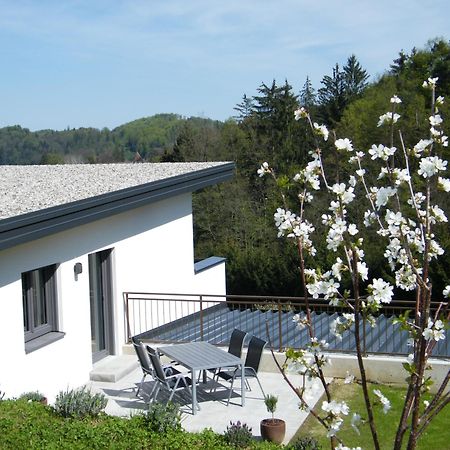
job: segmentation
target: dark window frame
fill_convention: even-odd
[[[24,322],[24,333],[25,343],[41,337],[49,333],[57,331],[57,285],[56,281],[57,265],[55,264],[22,273],[23,316]]]

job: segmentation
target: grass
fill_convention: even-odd
[[[376,400],[373,390],[378,389],[390,400],[392,408],[387,414],[383,414],[383,408],[379,403],[374,405],[374,415],[381,449],[392,449],[395,435],[405,395],[405,388],[401,387],[371,384],[369,388],[372,400]],[[417,450],[448,450],[450,446],[450,407],[445,407],[432,422],[419,440]],[[345,384],[341,382],[336,382],[331,385],[334,400],[340,401],[345,400],[350,408],[350,416],[355,412],[359,413],[363,418],[367,417],[361,386],[355,383],[351,384]],[[360,428],[360,435],[350,426],[350,420],[346,420],[338,436],[344,441],[344,445],[351,447],[359,446],[366,450],[374,448],[369,424],[365,422]],[[330,442],[323,427],[310,414],[307,419],[292,440],[300,436],[311,436],[317,439],[324,449],[330,448]],[[324,397],[317,403],[319,408]]]

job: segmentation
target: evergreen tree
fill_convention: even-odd
[[[240,123],[249,118],[253,112],[253,99],[248,97],[245,93],[243,96],[242,102],[236,105],[233,109],[240,113],[236,116],[234,116],[236,120]]]
[[[343,68],[344,86],[345,91],[347,98],[347,103],[351,101],[356,97],[360,95],[368,85],[367,81],[369,77],[367,71],[362,68],[355,55],[351,55],[348,59],[346,64]]]
[[[323,86],[318,91],[318,96],[320,108],[319,111],[321,117],[327,125],[334,128],[341,118],[346,102],[347,97],[346,95],[344,74],[340,69],[337,63],[333,69],[331,77],[327,75],[323,77],[321,83]]]
[[[307,76],[304,84],[300,92],[299,98],[301,106],[303,106],[308,110],[310,110],[316,103],[316,96],[315,91],[309,78],[309,76]]]

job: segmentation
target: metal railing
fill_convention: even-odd
[[[216,345],[227,345],[233,328],[238,328],[267,340],[267,325],[272,344],[275,349],[282,351],[287,347],[302,348],[309,342],[308,330],[299,330],[293,321],[294,314],[305,314],[305,298],[294,297],[183,294],[124,292],[125,322],[125,331],[128,343],[132,336],[139,335],[145,339],[156,342],[185,342],[205,340]],[[393,324],[392,319],[407,310],[414,314],[414,303],[408,301],[396,300],[384,306],[377,320],[377,327],[371,327],[367,321],[361,321],[362,348],[365,353],[389,354],[397,354],[401,355],[410,353],[407,342],[408,334],[401,330],[399,325]],[[354,334],[350,331],[345,332],[340,341],[330,331],[330,324],[341,312],[349,312],[347,308],[331,306],[324,301],[310,299],[309,303],[315,334],[319,340],[323,339],[329,343],[329,351],[346,352],[355,352]],[[437,357],[450,357],[450,333],[447,329],[447,339],[436,344],[432,354]],[[436,302],[431,305],[434,311],[439,307],[440,303]],[[446,303],[440,310],[444,311],[447,307]]]

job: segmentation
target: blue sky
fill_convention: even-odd
[[[201,116],[224,120],[233,115],[233,108],[245,94],[252,96],[262,82],[270,83],[274,78],[281,84],[286,77],[298,93],[308,74],[316,89],[324,75],[330,74],[335,62],[343,64],[353,52],[373,78],[383,73],[401,49],[409,52],[414,46],[423,47],[429,39],[439,36],[449,40],[450,8],[449,0],[270,0],[27,0],[0,0],[0,127],[18,124],[33,130],[46,128],[57,129],[85,127],[111,128],[138,118],[164,112]]]

